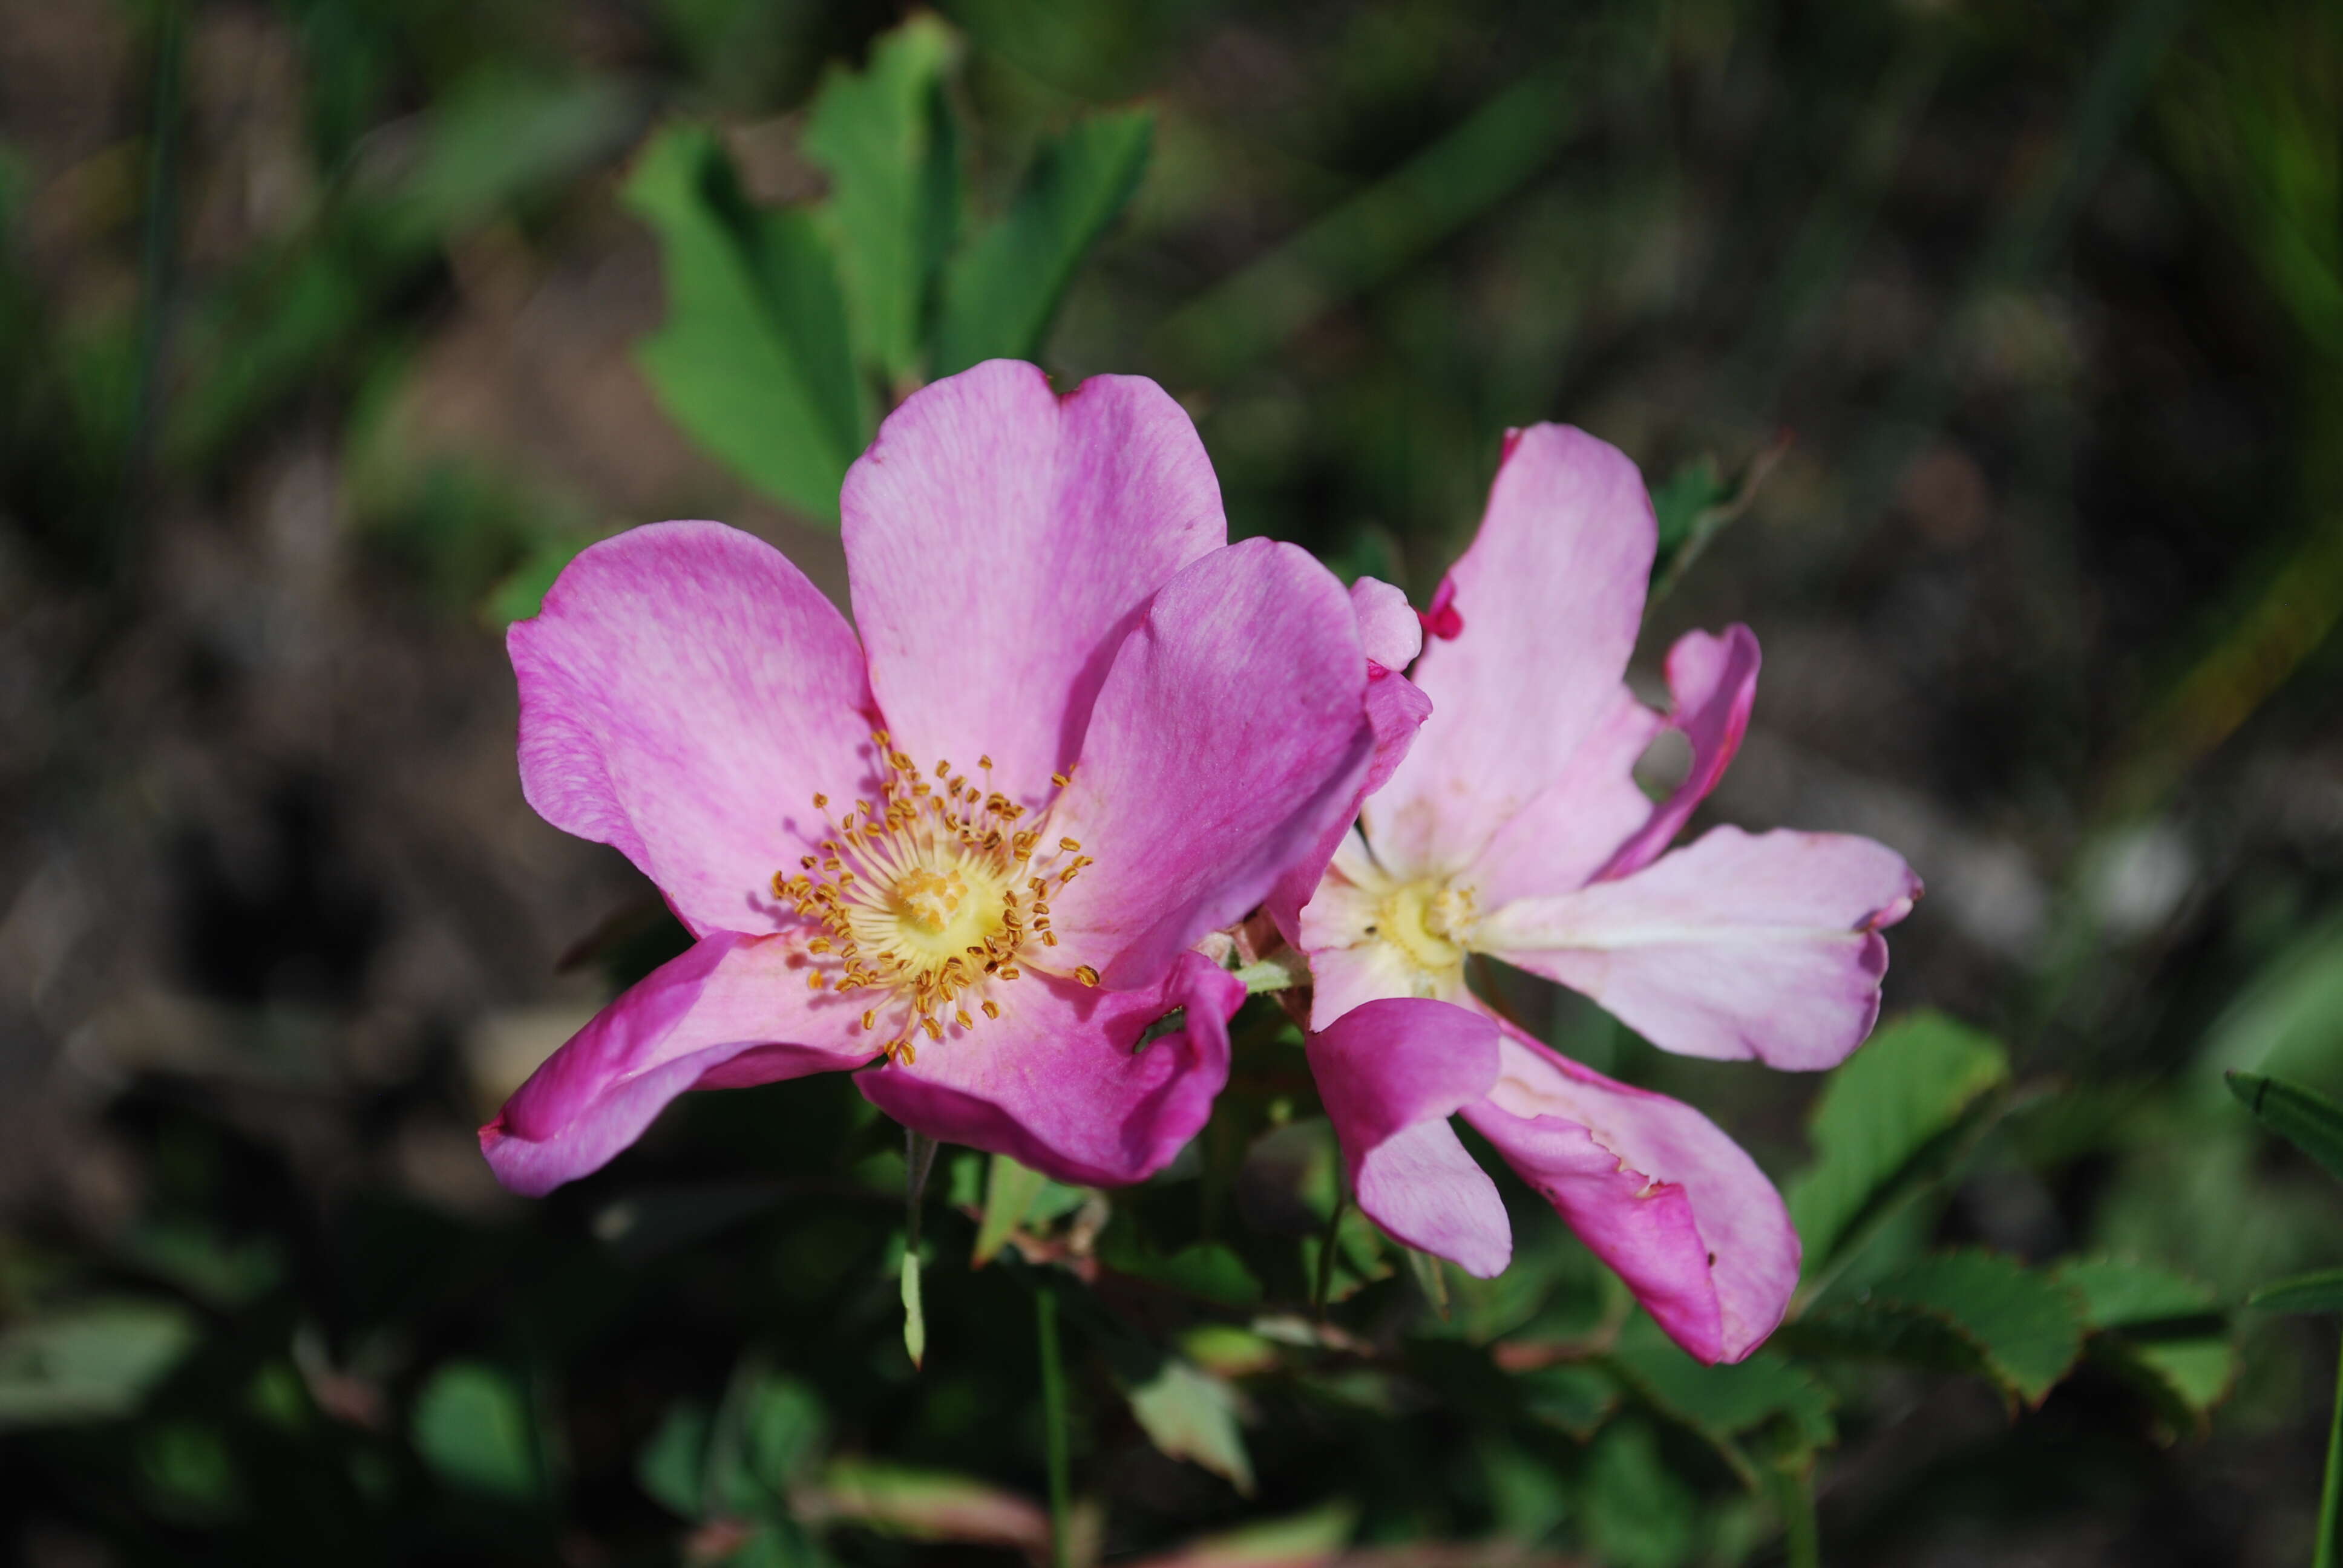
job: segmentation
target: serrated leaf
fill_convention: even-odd
[[[1240,1493],[1250,1496],[1254,1483],[1252,1467],[1238,1424],[1239,1399],[1232,1385],[1178,1357],[1166,1357],[1150,1382],[1125,1391],[1133,1414],[1158,1449],[1171,1458],[1189,1460],[1229,1481]]]
[[[991,1154],[980,1226],[971,1258],[971,1266],[980,1266],[992,1259],[1023,1221],[1048,1182],[1046,1176],[1021,1165],[1005,1154]]]
[[[2258,1310],[2296,1313],[2314,1313],[2343,1312],[2343,1268],[2308,1273],[2276,1282],[2256,1290],[2247,1299],[2247,1305]]]
[[[1810,1372],[1784,1358],[1763,1351],[1736,1364],[1704,1365],[1670,1341],[1645,1314],[1638,1312],[1624,1327],[1609,1357],[1611,1363],[1652,1405],[1719,1442],[1755,1430],[1778,1417],[1787,1419],[1806,1448],[1827,1446],[1836,1440],[1830,1393]]]
[[[2012,1398],[2036,1404],[2072,1366],[2083,1344],[2085,1302],[2074,1288],[1995,1254],[1967,1250],[1925,1257],[1887,1277],[1859,1301],[1811,1314],[1781,1332],[1789,1345],[1814,1354],[1878,1358],[1986,1376]]]
[[[2163,1424],[2175,1433],[2201,1431],[2210,1409],[2227,1396],[2242,1365],[2237,1350],[2217,1314],[2214,1292],[2203,1284],[2162,1267],[2114,1259],[2070,1260],[2056,1271],[2058,1278],[2076,1291],[2084,1303],[2091,1358],[2140,1389],[2156,1407]]]
[[[1038,358],[1059,304],[1079,265],[1129,201],[1143,174],[1151,144],[1153,119],[1146,110],[1131,110],[1088,116],[1041,146],[1009,212],[957,255],[947,266],[932,369],[941,377],[992,357]]]
[[[182,1359],[198,1336],[195,1321],[184,1308],[164,1301],[126,1300],[89,1302],[10,1326],[0,1337],[0,1431],[19,1427],[108,1418],[127,1413]]]
[[[1814,1111],[1810,1131],[1816,1161],[1789,1184],[1786,1201],[1805,1248],[1807,1275],[1814,1277],[1865,1220],[1886,1202],[1932,1145],[1955,1131],[1967,1113],[2010,1076],[2007,1055],[1998,1042],[1939,1013],[1909,1014],[1884,1030],[1832,1074]]]
[[[2343,1107],[2318,1092],[2286,1081],[2235,1070],[2225,1076],[2231,1091],[2266,1127],[2287,1139],[2339,1179],[2343,1179]]]
[[[919,14],[874,42],[866,71],[833,65],[813,102],[803,140],[804,151],[831,176],[830,195],[818,219],[838,254],[859,358],[893,386],[916,374],[937,270],[958,234],[961,198],[954,126],[941,86],[960,51],[956,34],[932,14]]]
[[[625,188],[625,200],[659,236],[668,303],[666,324],[638,345],[637,354],[665,409],[694,440],[764,492],[811,518],[836,520],[840,480],[868,437],[868,417],[849,350],[840,283],[830,254],[804,212],[752,207],[716,137],[703,127],[684,125],[661,133],[648,145]]]

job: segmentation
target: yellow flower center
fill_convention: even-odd
[[[805,944],[809,989],[874,994],[860,1020],[867,1032],[887,1024],[886,1055],[907,1062],[914,1059],[917,1033],[940,1041],[949,1029],[973,1030],[978,1015],[996,1020],[1003,1010],[995,992],[1031,968],[1049,972],[1034,957],[1060,941],[1051,926],[1048,899],[1093,861],[1071,837],[1045,845],[1043,829],[1017,826],[1031,810],[990,787],[990,759],[979,759],[980,786],[940,760],[930,779],[880,730],[872,735],[884,764],[877,803],[856,799],[796,874],[774,873],[773,892],[820,931]],[[1087,965],[1075,967],[1070,978],[1095,987],[1100,976]],[[829,798],[817,794],[812,804],[828,818]]]
[[[1366,933],[1395,946],[1420,973],[1419,994],[1436,995],[1439,980],[1460,980],[1477,913],[1474,891],[1438,879],[1403,883],[1386,892],[1375,906],[1373,920]]]

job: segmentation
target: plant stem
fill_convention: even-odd
[[[1333,1258],[1336,1251],[1340,1223],[1348,1203],[1347,1182],[1338,1186],[1334,1205],[1329,1218],[1317,1262],[1312,1302],[1314,1319],[1322,1323],[1324,1320],[1330,1298]]]
[[[2343,1356],[2338,1356],[2337,1402],[2330,1424],[2330,1435],[2322,1488],[2318,1536],[2314,1551],[2313,1568],[2337,1568],[2339,1528],[2343,1528]]]
[[[1778,1458],[1775,1462],[1777,1504],[1783,1516],[1785,1530],[1785,1558],[1787,1568],[1820,1568],[1819,1531],[1813,1486],[1814,1465],[1811,1453],[1803,1452]]]
[[[1035,1292],[1045,1425],[1049,1493],[1051,1522],[1051,1568],[1071,1568],[1071,1510],[1066,1393],[1061,1356],[1057,1296],[1046,1283]]]

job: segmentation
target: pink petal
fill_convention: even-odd
[[[1413,998],[1463,1003],[1471,1001],[1461,964],[1451,974],[1427,974],[1394,943],[1377,936],[1389,888],[1358,832],[1343,836],[1326,872],[1297,920],[1292,943],[1308,955],[1312,981],[1312,1029],[1324,1030],[1353,1008],[1380,999]]]
[[[1403,589],[1363,575],[1352,584],[1351,600],[1359,623],[1363,646],[1369,661],[1391,672],[1402,672],[1420,653],[1423,638],[1422,619],[1410,607]]]
[[[1494,1278],[1511,1259],[1510,1222],[1494,1183],[1466,1151],[1447,1118],[1489,1093],[1499,1068],[1497,1029],[1489,1017],[1437,1000],[1373,1000],[1342,1015],[1329,1030],[1311,1037],[1306,1050],[1321,1096],[1339,1138],[1353,1191],[1363,1211],[1405,1245],[1451,1260],[1476,1277]]]
[[[1433,715],[1390,782],[1366,806],[1367,834],[1383,862],[1401,877],[1461,870],[1505,822],[1561,775],[1589,734],[1610,718],[1638,628],[1655,540],[1654,517],[1635,466],[1614,447],[1571,427],[1542,425],[1519,432],[1497,474],[1479,535],[1449,575],[1461,635],[1426,647],[1411,677],[1433,700]]]
[[[1112,1186],[1138,1181],[1164,1167],[1203,1126],[1229,1070],[1228,1021],[1245,1000],[1242,983],[1199,954],[1186,953],[1143,990],[1095,990],[1032,972],[992,990],[1003,1014],[936,1041],[921,1040],[913,1064],[889,1063],[857,1078],[865,1098],[903,1125],[939,1140],[1003,1154],[1063,1182]],[[1141,1046],[1143,1032],[1176,1008],[1186,1010],[1180,1026]]]
[[[1652,820],[1656,808],[1633,779],[1634,767],[1667,722],[1622,687],[1614,693],[1608,714],[1586,737],[1558,776],[1500,828],[1461,879],[1473,888],[1481,907],[1491,911],[1521,898],[1564,894],[1582,887],[1617,856],[1621,844]]]
[[[1690,773],[1643,828],[1624,843],[1600,875],[1615,879],[1644,868],[1666,849],[1703,799],[1715,788],[1736,752],[1747,728],[1761,662],[1757,640],[1747,626],[1735,625],[1721,638],[1697,630],[1684,634],[1671,648],[1664,668],[1675,707],[1668,726],[1685,734],[1694,753]]]
[[[898,407],[844,479],[840,509],[856,620],[869,651],[871,681],[897,745],[928,766],[945,759],[974,778],[978,757],[990,754],[1000,789],[1031,802],[1048,794],[1050,776],[1077,757],[1092,703],[1121,642],[1152,593],[1182,567],[1226,542],[1218,483],[1188,415],[1153,382],[1136,377],[1095,377],[1062,398],[1033,365],[993,360],[922,388]]]
[[[1879,930],[1905,918],[1922,888],[1901,857],[1874,841],[1851,836],[1775,831],[1755,836],[1722,826],[1634,875],[1558,897],[1518,900],[1486,918],[1475,939],[1483,950],[1582,991],[1663,1049],[1716,1059],[1755,1058],[1779,1069],[1815,1070],[1835,1065],[1862,1043],[1876,1017],[1887,952]]]
[[[850,790],[867,769],[856,755],[870,726],[861,655],[842,617],[782,555],[757,538],[713,522],[674,522],[639,528],[588,548],[558,576],[537,617],[511,626],[507,641],[519,688],[519,763],[526,799],[553,826],[620,849],[656,883],[693,933],[769,930],[776,921],[769,879],[806,852],[813,792]]]
[[[1590,1249],[1617,1271],[1660,1325],[1689,1353],[1707,1362],[1742,1360],[1779,1325],[1799,1276],[1801,1245],[1778,1192],[1744,1151],[1699,1112],[1672,1099],[1616,1082],[1529,1041],[1509,1027],[1503,1032],[1500,1076],[1490,1096],[1463,1112],[1515,1171],[1548,1199]]]
[[[542,1064],[479,1133],[482,1151],[500,1182],[516,1192],[533,1197],[600,1168],[637,1140],[669,1102],[690,1089],[747,1086],[860,1065],[875,1052],[856,1028],[860,1009],[849,999],[808,990],[796,939],[719,933],[707,938],[626,991]]]
[[[1096,862],[1051,901],[1065,950],[1062,966],[1088,960],[1115,987],[1150,986],[1179,951],[1243,916],[1268,895],[1280,875],[1347,821],[1373,754],[1373,736],[1364,710],[1365,667],[1353,615],[1339,582],[1302,549],[1253,538],[1198,560],[1164,587],[1121,649],[1099,697],[1073,780],[1051,813],[1050,832],[1073,838]]]

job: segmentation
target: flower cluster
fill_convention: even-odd
[[[918,1133],[1008,1155],[1071,1183],[1129,1184],[1160,1171],[1201,1130],[1229,1072],[1229,1026],[1246,988],[1205,950],[1260,908],[1308,960],[1310,1060],[1363,1210],[1400,1240],[1488,1276],[1511,1254],[1505,1209],[1448,1120],[1461,1113],[1621,1274],[1676,1340],[1708,1361],[1742,1357],[1778,1323],[1798,1271],[1798,1244],[1778,1195],[1745,1154],[1694,1110],[1599,1076],[1534,1041],[1467,984],[1479,953],[1583,990],[1663,1049],[1798,1068],[1830,1066],[1860,1044],[1876,1014],[1886,927],[1909,910],[1919,885],[1897,856],[1862,839],[1721,829],[1671,849],[1746,726],[1759,660],[1748,630],[1685,637],[1667,658],[1672,712],[1648,709],[1624,685],[1655,544],[1652,510],[1634,466],[1584,433],[1544,425],[1511,437],[1480,534],[1420,618],[1397,590],[1365,578],[1349,592],[1304,551],[1260,539],[1229,544],[1215,477],[1186,414],[1150,381],[1101,376],[1061,397],[1033,367],[993,361],[913,394],[849,473],[840,499],[853,626],[781,555],[750,536],[705,521],[643,527],[583,551],[508,640],[520,693],[520,766],[527,799],[554,826],[618,848],[659,887],[695,944],[621,996],[537,1070],[480,1136],[505,1185],[538,1194],[608,1163],[679,1093],[852,1068],[867,1099]],[[1664,729],[1690,741],[1691,777],[1655,803],[1632,769]]]

